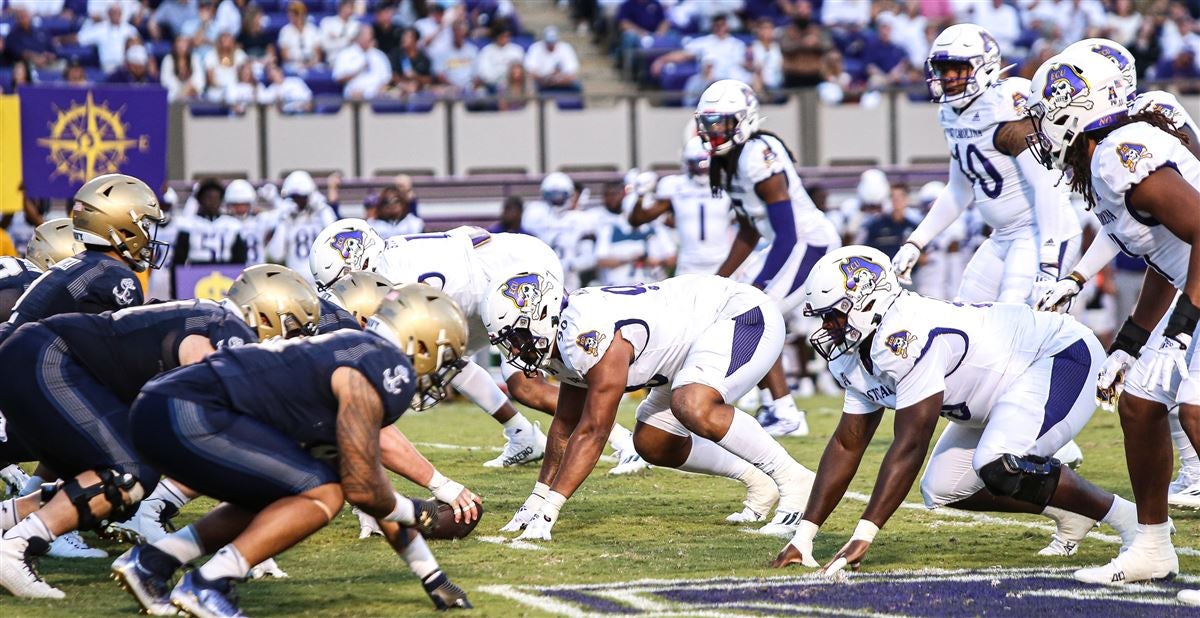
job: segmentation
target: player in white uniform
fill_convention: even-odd
[[[550,430],[550,446],[534,491],[503,531],[522,531],[521,539],[549,540],[560,509],[593,470],[624,393],[650,387],[650,393],[638,408],[635,444],[639,453],[652,464],[737,479],[748,485],[747,509],[730,517],[729,522],[762,520],[778,498],[776,517],[762,530],[769,534],[793,530],[809,490],[812,473],[797,462],[749,416],[730,405],[755,385],[777,360],[784,342],[784,321],[774,301],[753,287],[711,275],[686,275],[651,284],[586,288],[569,293],[551,352],[542,358],[543,367],[561,381],[559,406]]]
[[[721,80],[708,87],[699,101],[695,114],[699,135],[712,156],[710,163],[710,187],[713,193],[728,193],[738,221],[738,231],[729,254],[716,274],[730,277],[750,256],[761,238],[769,243],[755,257],[754,268],[743,269],[745,281],[764,291],[778,303],[785,316],[799,305],[805,280],[813,264],[830,249],[841,245],[836,230],[810,199],[796,171],[792,154],[778,137],[760,130],[759,101],[750,86],[735,80]],[[764,425],[772,435],[808,435],[805,414],[797,409],[789,391],[781,362],[777,362],[766,377],[760,397],[763,402],[770,401]]]
[[[1121,329],[1096,384],[1100,395],[1110,401],[1120,395],[1118,406],[1125,441],[1129,472],[1141,523],[1133,546],[1104,566],[1077,571],[1076,578],[1086,582],[1116,585],[1175,576],[1179,564],[1171,543],[1167,497],[1171,468],[1168,408],[1178,404],[1185,429],[1200,416],[1200,358],[1192,349],[1200,316],[1200,270],[1191,268],[1200,258],[1200,161],[1183,145],[1186,138],[1160,110],[1151,109],[1131,114],[1127,104],[1127,84],[1117,65],[1087,50],[1052,57],[1035,72],[1029,111],[1037,131],[1029,140],[1042,163],[1070,173],[1072,191],[1082,194],[1107,235],[1127,254],[1141,257],[1149,267],[1134,312]]]
[[[243,179],[234,179],[226,187],[224,195],[224,205],[226,212],[241,223],[239,233],[245,245],[245,262],[248,266],[263,263],[265,250],[264,236],[262,221],[257,210],[257,193],[251,184]]]
[[[924,297],[902,289],[887,256],[871,247],[851,246],[831,252],[815,265],[806,288],[805,313],[823,321],[811,340],[847,391],[842,418],[827,448],[799,532],[777,557],[775,567],[800,562],[813,567],[812,541],[816,531],[841,500],[887,407],[895,409],[895,437],[884,459],[872,495],[851,540],[829,562],[824,571],[830,575],[848,565],[857,569],[879,529],[899,508],[921,468],[940,417],[951,421],[936,443],[920,485],[926,506],[1045,514],[1061,522],[1058,530],[1071,538],[1057,538],[1043,553],[1067,556],[1097,520],[1109,523],[1131,541],[1136,530],[1136,508],[1128,501],[1093,486],[1051,456],[1084,428],[1094,412],[1093,379],[1105,359],[1102,346],[1090,331],[1070,317],[1038,312],[1023,304],[962,304]]]
[[[199,264],[242,262],[245,249],[240,239],[241,225],[235,218],[221,211],[224,189],[215,181],[201,182],[189,200],[195,202],[194,213],[180,222],[174,250],[175,264]]]
[[[266,247],[267,260],[285,265],[298,272],[311,281],[311,272],[308,267],[310,252],[319,233],[337,220],[336,214],[316,188],[316,184],[308,173],[303,171],[294,171],[285,178],[280,190],[281,199],[275,208],[281,212]]]
[[[924,296],[932,298],[951,299],[955,296],[965,264],[963,256],[967,239],[967,227],[963,217],[959,217],[954,223],[930,242],[922,253],[922,260],[913,274],[913,281],[917,291]],[[918,193],[918,203],[925,214],[946,186],[943,182],[932,181],[922,186]]]
[[[1057,184],[1057,176],[1040,166],[1028,150],[1025,138],[1032,130],[1023,108],[1029,92],[1029,82],[1020,78],[1001,79],[1001,57],[998,43],[985,29],[969,23],[950,26],[935,39],[926,63],[927,78],[934,101],[941,104],[939,116],[952,156],[947,187],[892,261],[902,283],[908,283],[922,250],[954,222],[971,203],[993,231],[968,263],[956,299],[965,302],[1031,302],[1035,281],[1053,282],[1079,259],[1081,229],[1069,210],[1067,192]]]
[[[567,289],[578,288],[581,283],[580,273],[593,269],[596,265],[595,246],[595,212],[581,210],[578,201],[574,199],[575,186],[570,177],[561,172],[553,172],[544,178],[540,187],[542,200],[528,203],[522,216],[522,227],[531,232],[553,249],[557,256],[565,277],[563,281]]]
[[[675,271],[676,275],[691,274],[715,274],[729,253],[733,235],[733,218],[728,194],[713,196],[708,175],[710,156],[701,139],[697,136],[689,138],[683,150],[683,173],[664,177],[658,180],[657,185],[646,190],[639,186],[640,197],[629,217],[630,223],[636,226],[651,222],[669,213],[678,237],[679,244]]]

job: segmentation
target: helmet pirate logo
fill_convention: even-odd
[[[356,264],[361,262],[364,254],[364,241],[363,232],[358,230],[340,232],[334,236],[330,243],[331,247],[338,251],[342,258],[348,263]]]
[[[1081,107],[1088,110],[1092,109],[1094,102],[1085,99],[1090,93],[1090,89],[1086,81],[1078,72],[1074,66],[1066,64],[1052,66],[1047,76],[1047,84],[1043,92],[1043,97],[1049,112],[1054,113],[1064,110],[1069,107]]]
[[[543,295],[543,287],[544,283],[538,274],[526,274],[514,277],[506,281],[501,291],[502,295],[510,299],[516,308],[523,313],[529,313],[535,310],[541,303]]]
[[[1117,65],[1120,69],[1124,70],[1127,66],[1127,59],[1115,49],[1110,46],[1101,44],[1096,44],[1091,47],[1091,51],[1107,58]]]
[[[839,267],[845,278],[845,288],[854,308],[860,309],[867,298],[877,291],[887,291],[891,289],[891,284],[885,280],[883,267],[863,257],[855,256],[842,261]]]

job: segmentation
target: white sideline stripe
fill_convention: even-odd
[[[500,536],[477,536],[477,540],[488,543],[501,545],[520,550],[544,550],[545,547],[529,542],[521,540],[511,539]]]

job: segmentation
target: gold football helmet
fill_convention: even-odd
[[[61,260],[74,256],[84,250],[84,245],[75,239],[73,223],[70,218],[65,217],[47,220],[37,227],[26,248],[26,259],[33,263],[40,269],[45,271]]]
[[[249,325],[257,331],[260,340],[281,336],[287,338],[316,334],[320,313],[320,302],[314,289],[296,271],[272,263],[248,267],[239,275],[229,289],[226,301],[234,305]]]
[[[167,244],[155,240],[158,225],[165,223],[165,215],[154,192],[141,180],[125,174],[109,174],[96,177],[84,184],[75,195],[72,216],[76,239],[85,244],[110,246],[135,270],[140,272],[162,265],[155,261],[156,248]],[[164,259],[167,251],[159,251],[159,259]]]
[[[417,377],[417,394],[412,407],[417,410],[423,410],[446,398],[448,384],[459,372],[464,364],[468,329],[464,314],[455,301],[443,292],[431,286],[423,284],[409,284],[395,288],[384,297],[376,313],[368,321],[367,330],[383,337],[399,347],[410,359]]]
[[[392,289],[391,283],[381,275],[368,271],[354,271],[338,280],[327,290],[335,296],[341,306],[352,314],[364,327],[369,318],[375,314],[384,298]]]

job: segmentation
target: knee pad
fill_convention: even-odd
[[[98,469],[94,470],[100,478],[100,483],[85,488],[81,487],[77,479],[72,479],[64,483],[61,488],[76,509],[79,517],[79,530],[99,530],[111,522],[126,521],[136,513],[136,506],[142,499],[144,492],[138,479],[130,474],[110,469]],[[91,499],[102,494],[109,503],[112,510],[106,517],[99,518],[94,515],[89,504]]]
[[[988,490],[997,496],[1006,496],[1045,507],[1056,490],[1061,474],[1061,464],[1057,459],[1030,455],[1020,456],[1006,454],[980,468],[979,474]]]

